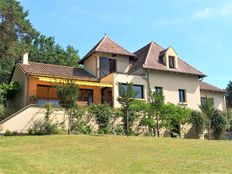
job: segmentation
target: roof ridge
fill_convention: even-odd
[[[166,48],[164,48],[156,42],[155,41],[151,41],[151,43],[155,44],[161,48],[164,49]]]
[[[147,45],[149,45],[149,48],[145,58],[145,63],[144,61],[143,67],[147,62],[147,58],[150,52],[152,45],[153,42],[151,42]]]
[[[125,48],[118,44],[113,40],[109,37],[108,36],[104,36],[106,37],[110,40],[115,44],[121,48],[125,51],[131,54],[134,54],[129,51],[125,49]]]
[[[102,43],[103,41],[104,40],[109,36],[105,35],[99,42],[97,45],[96,49],[94,50],[97,50]]]
[[[47,65],[52,66],[56,66],[68,68],[82,69],[84,68],[82,68],[76,67],[64,65],[61,65],[48,63],[38,62],[30,61],[28,62],[30,66],[30,63],[35,64]],[[19,62],[19,64],[24,64],[21,62]]]

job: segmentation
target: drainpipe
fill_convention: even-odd
[[[149,78],[150,74],[150,69],[145,69],[145,76],[143,78],[146,80],[148,89],[147,95],[149,103],[151,99],[150,96],[151,91]]]

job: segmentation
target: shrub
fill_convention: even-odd
[[[180,126],[181,124],[185,124],[189,119],[191,115],[191,111],[190,109],[169,103],[163,105],[162,108],[161,114],[163,119],[164,125],[165,127],[171,131],[171,136],[174,135],[175,138],[177,133],[181,138],[181,130]]]
[[[0,121],[4,120],[8,115],[7,116],[7,111],[5,107],[3,106],[5,105],[0,104]]]
[[[220,111],[216,110],[215,112],[214,110],[211,120],[211,127],[213,131],[214,138],[217,139],[221,139],[226,127],[226,120],[224,114]]]
[[[82,107],[77,105],[76,106],[73,111],[73,122],[71,126],[71,132],[75,134],[90,134],[92,132],[92,128],[90,124],[89,126],[88,123],[89,123],[91,118],[87,113],[86,107]]]
[[[113,112],[111,107],[107,104],[101,104],[97,105],[91,105],[88,110],[90,114],[94,116],[99,127],[99,131],[98,132],[102,134],[106,134],[110,132],[110,120],[112,117]]]
[[[43,106],[45,109],[45,114],[44,119],[40,120],[36,120],[31,128],[28,129],[28,134],[33,135],[46,135],[57,134],[59,131],[58,125],[51,122],[53,121],[50,118],[50,117],[53,112],[53,108],[51,104],[47,103]]]
[[[59,130],[58,126],[56,125],[58,124],[53,124],[50,120],[48,121],[42,120],[39,120],[35,121],[32,127],[28,129],[28,134],[31,135],[45,135],[58,134]]]
[[[4,134],[4,136],[16,136],[21,134],[16,131],[14,131],[6,130]]]
[[[196,129],[196,133],[198,137],[198,139],[200,135],[206,126],[206,119],[203,113],[202,113],[198,111],[192,111],[189,122],[192,123],[192,124],[195,128]]]

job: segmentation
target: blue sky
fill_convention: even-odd
[[[229,80],[232,80],[232,1],[224,0],[145,0],[119,0],[115,1],[111,0],[33,0],[20,0],[21,3],[25,10],[29,10],[29,18],[34,27],[43,34],[47,36],[54,36],[57,42],[64,47],[68,45],[72,45],[78,50],[81,57],[85,55],[106,33],[115,41],[131,52],[135,51],[151,41],[155,41],[165,48],[172,44],[178,55],[184,60],[209,76],[205,78],[205,81],[213,84],[221,88],[225,88]]]

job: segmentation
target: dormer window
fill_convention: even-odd
[[[169,68],[174,69],[175,67],[175,57],[173,56],[168,56],[169,64]]]
[[[102,77],[106,76],[111,73],[116,72],[116,60],[114,59],[110,59],[106,57],[100,57],[100,69],[99,67],[100,71],[100,77]]]

